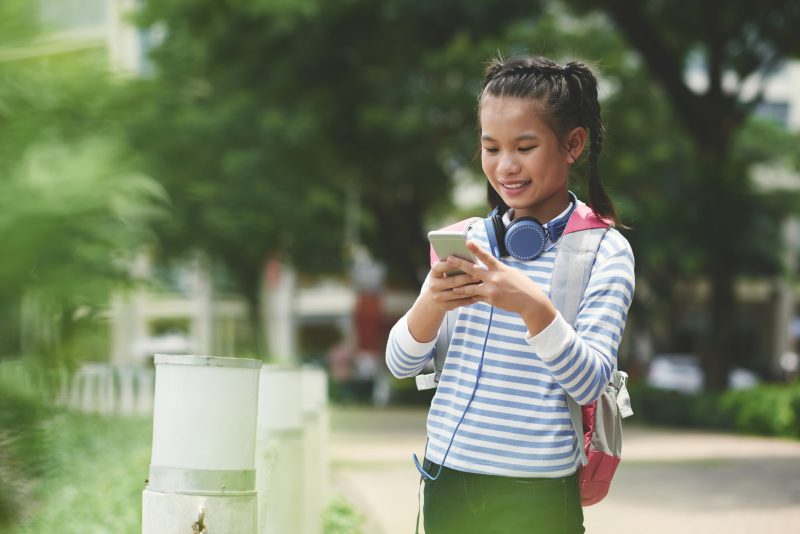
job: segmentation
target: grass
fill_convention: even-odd
[[[150,456],[152,424],[150,418],[113,418],[62,412],[45,421],[44,433],[49,453],[47,474],[36,483],[33,504],[14,531],[23,534],[58,532],[62,534],[141,533],[141,494],[148,471]]]
[[[323,521],[323,525],[324,534],[362,534],[364,517],[358,512],[341,496],[335,496],[328,505],[324,512]]]
[[[55,411],[42,420],[39,434],[42,445],[35,451],[36,461],[42,465],[37,477],[29,482],[32,488],[21,512],[21,518],[8,532],[15,534],[127,534],[139,534],[141,530],[141,495],[148,472],[151,450],[152,419],[148,418],[116,418],[59,411]],[[323,515],[324,534],[362,534],[363,517],[338,495],[328,505]]]

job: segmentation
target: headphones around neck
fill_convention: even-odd
[[[565,228],[568,221],[578,204],[576,196],[570,190],[569,194],[572,205],[568,212],[544,225],[533,217],[521,217],[514,220],[506,227],[502,219],[503,214],[509,209],[504,206],[497,206],[484,221],[491,251],[495,257],[500,258],[509,255],[521,261],[529,261],[538,257],[543,251],[549,239],[555,242],[559,239]]]

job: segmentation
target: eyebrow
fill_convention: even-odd
[[[531,140],[539,140],[538,136],[534,134],[523,134],[515,138],[516,141]],[[482,140],[494,141],[496,140],[487,134],[483,134],[481,137]]]

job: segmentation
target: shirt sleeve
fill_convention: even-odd
[[[423,369],[433,356],[437,337],[428,342],[418,342],[411,334],[408,327],[407,312],[392,328],[389,335],[386,350],[386,362],[391,374],[398,378],[406,378],[416,376]],[[421,290],[426,290],[428,282],[427,278]]]
[[[595,264],[586,290],[580,305],[574,329],[559,313],[552,323],[536,336],[526,336],[526,340],[548,368],[553,376],[573,399],[581,405],[590,403],[599,398],[616,366],[617,353],[622,337],[635,286],[633,254],[626,242],[626,247],[606,259]]]

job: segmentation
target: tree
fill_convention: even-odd
[[[103,51],[94,50],[45,56],[28,53],[38,34],[34,10],[25,2],[3,3],[0,21],[14,30],[0,38],[0,121],[3,125],[0,146],[0,255],[0,354],[4,356],[21,354],[38,361],[46,368],[73,364],[71,348],[85,332],[97,331],[113,292],[132,282],[127,262],[135,251],[153,237],[148,227],[160,215],[164,202],[163,190],[156,182],[138,173],[136,161],[122,142],[118,121],[119,114]]]
[[[425,254],[423,220],[431,207],[448,203],[453,132],[471,132],[474,124],[474,98],[478,79],[441,69],[435,64],[437,56],[475,36],[500,34],[507,23],[533,11],[529,2],[455,2],[340,0],[292,2],[182,1],[145,3],[138,19],[143,28],[165,28],[165,39],[151,52],[155,68],[152,78],[136,84],[131,125],[131,141],[146,157],[149,171],[165,186],[172,200],[172,219],[159,230],[163,252],[175,256],[197,248],[224,264],[249,304],[253,324],[258,326],[258,295],[264,261],[273,256],[283,256],[303,272],[345,270],[344,228],[348,199],[357,194],[361,205],[360,236],[377,257],[388,264],[393,281],[399,285],[416,285]],[[444,101],[446,96],[458,95],[460,108]],[[473,59],[473,73],[485,55]]]
[[[741,1],[727,2],[676,2],[607,0],[598,4],[577,0],[569,3],[580,8],[600,7],[614,22],[661,88],[692,147],[692,160],[698,179],[686,192],[690,201],[683,203],[680,217],[691,222],[699,231],[693,233],[694,249],[699,252],[700,269],[710,284],[709,319],[705,345],[701,351],[708,387],[718,390],[724,388],[730,364],[729,355],[736,352],[736,334],[734,281],[749,265],[748,248],[741,246],[745,234],[759,228],[759,199],[753,194],[747,173],[732,150],[739,134],[763,96],[763,86],[753,94],[748,93],[746,81],[761,82],[787,58],[800,56],[800,41],[796,38],[795,27],[800,18],[800,5],[789,0],[755,4]],[[707,81],[705,90],[694,91],[685,80],[690,69],[701,71]],[[740,231],[729,231],[733,220]]]
[[[653,86],[666,75],[643,77],[640,56],[633,57],[609,21],[591,10],[586,17],[563,12],[562,6],[582,3],[389,0],[343,0],[291,2],[148,2],[140,20],[145,27],[166,28],[166,39],[152,54],[157,68],[137,109],[133,138],[173,200],[173,220],[161,229],[163,249],[177,253],[196,246],[225,263],[256,314],[258,284],[264,259],[277,253],[291,259],[301,271],[344,268],[342,227],[347,199],[357,194],[361,205],[360,237],[390,269],[391,284],[415,287],[425,263],[424,229],[431,215],[447,206],[455,169],[475,169],[475,100],[481,80],[480,63],[497,53],[532,52],[563,58],[600,58],[600,70],[614,88],[603,103],[612,128],[601,165],[624,215],[639,225],[631,235],[644,277],[669,302],[675,278],[704,276],[714,284],[711,334],[706,354],[709,379],[718,385],[725,375],[723,355],[733,350],[733,280],[738,274],[773,272],[777,267],[769,246],[778,236],[768,228],[785,205],[765,203],[753,194],[746,170],[751,161],[769,157],[770,150],[750,151],[750,160],[734,147],[751,123],[744,119],[754,106],[722,92],[721,104],[711,104],[722,85],[709,84],[709,96],[691,95],[682,74],[706,41],[695,11],[706,7],[687,6],[692,22],[684,25],[682,13],[656,3],[627,10],[637,16],[663,14],[651,33],[662,49],[677,51],[664,72],[683,99],[702,99],[688,111],[674,113],[672,92]],[[748,47],[729,39],[731,55],[742,49],[741,76],[746,66],[771,67],[775,60],[754,61]],[[753,21],[756,30],[735,35],[752,39],[775,19],[760,6]],[[742,221],[738,237],[721,229],[732,220]],[[707,129],[689,135],[675,135],[690,123]],[[620,8],[609,16],[623,35],[630,33],[618,20]],[[732,27],[741,17],[724,15],[719,20]],[[707,125],[727,129],[719,137]],[[731,121],[724,113],[732,106],[736,110]],[[693,28],[694,35],[674,37]],[[676,217],[677,206],[687,210]]]

